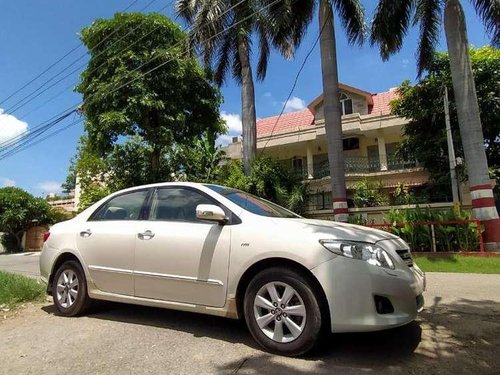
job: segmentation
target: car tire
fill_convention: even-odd
[[[321,335],[322,317],[319,299],[316,295],[311,282],[302,274],[292,269],[273,267],[260,272],[251,280],[246,290],[244,301],[244,314],[246,323],[253,337],[263,348],[273,353],[288,356],[296,356],[306,353],[314,347]]]
[[[68,316],[76,316],[84,314],[90,306],[92,301],[88,296],[85,274],[80,264],[76,261],[66,261],[57,270],[54,277],[52,287],[52,292],[54,304],[61,315]]]

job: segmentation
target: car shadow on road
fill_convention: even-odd
[[[243,344],[255,350],[253,355],[228,363],[217,369],[221,373],[233,373],[252,374],[263,373],[300,375],[311,373],[311,366],[316,374],[331,374],[333,369],[342,374],[356,373],[367,371],[394,373],[461,373],[467,369],[475,373],[493,373],[497,360],[494,348],[499,346],[498,302],[490,301],[474,301],[462,299],[452,304],[442,304],[439,297],[429,303],[417,321],[404,326],[389,330],[369,333],[330,334],[324,338],[318,348],[308,355],[292,360],[266,353],[257,346],[243,322],[214,316],[155,308],[106,302],[98,302],[87,316],[91,319],[100,319],[154,327],[188,333],[196,337],[207,337],[231,343]],[[48,313],[57,315],[54,306],[43,306],[43,310]]]
[[[90,318],[107,320],[153,327],[178,331],[189,333],[196,337],[208,337],[232,343],[241,343],[253,348],[257,348],[246,328],[244,322],[226,318],[195,313],[143,306],[103,301],[95,301],[87,315]],[[53,305],[41,307],[46,312],[50,314],[59,315],[59,314]]]

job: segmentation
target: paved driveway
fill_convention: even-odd
[[[99,303],[88,316],[77,318],[58,317],[51,303],[30,305],[2,317],[0,311],[0,374],[113,374],[117,373],[186,374],[369,374],[497,374],[500,367],[500,275],[477,275],[428,273],[428,290],[426,294],[426,308],[417,321],[404,327],[388,331],[368,334],[332,334],[315,353],[303,358],[286,358],[267,354],[257,347],[243,324],[228,319],[137,306],[108,303]]]

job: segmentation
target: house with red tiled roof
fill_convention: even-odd
[[[411,185],[420,185],[427,182],[428,174],[415,161],[403,160],[396,155],[396,150],[403,137],[403,127],[408,120],[391,114],[390,103],[398,94],[394,89],[380,93],[372,93],[344,84],[339,84],[341,92],[340,98],[342,114],[343,144],[345,163],[346,182],[348,195],[352,194],[351,188],[358,180],[369,179],[380,181],[390,190],[400,183]],[[309,181],[309,216],[327,218],[331,215],[331,189],[323,108],[323,96],[319,95],[303,110],[257,120],[257,152],[259,156],[267,156],[278,159],[288,167],[301,174]],[[227,148],[230,158],[241,158],[241,142],[237,138]]]

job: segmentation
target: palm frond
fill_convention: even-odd
[[[425,70],[429,68],[433,60],[435,48],[438,42],[440,28],[442,16],[442,11],[441,2],[434,0],[419,0],[417,6],[414,20],[414,24],[419,24],[420,28],[420,39],[417,51],[417,73],[419,78]]]
[[[295,50],[300,44],[306,34],[307,28],[313,17],[316,1],[314,0],[304,0],[300,1],[292,0],[283,0],[267,8],[267,3],[272,3],[272,0],[260,0],[264,9],[264,14],[260,17],[258,22],[264,26],[268,31],[269,38],[272,46],[278,50],[285,58],[289,59],[293,57]]]
[[[366,27],[364,9],[360,1],[358,0],[331,0],[335,9],[339,16],[342,24],[346,31],[349,43],[352,44],[358,44],[360,45],[364,43],[366,31]]]
[[[257,80],[264,81],[267,71],[268,62],[270,54],[270,50],[268,30],[261,25],[257,23],[257,31],[259,42],[259,56],[257,68]]]
[[[197,0],[177,0],[175,4],[175,10],[176,14],[186,21],[189,24],[191,24],[194,16],[195,16],[199,3]]]
[[[218,52],[217,60],[215,64],[215,69],[214,78],[216,83],[220,86],[224,83],[228,71],[231,63],[231,52],[235,49],[237,49],[237,45],[235,45],[235,38],[233,33],[228,33],[225,38],[221,46],[219,47]]]
[[[371,27],[371,32],[370,41],[371,45],[379,45],[381,56],[383,60],[387,60],[391,55],[399,51],[403,45],[403,40],[407,33],[410,26],[413,11],[415,7],[415,0],[380,0],[378,5],[375,11],[375,15]]]
[[[242,67],[240,59],[239,54],[238,48],[237,47],[231,51],[232,53],[232,75],[238,85],[242,85],[242,73],[241,71]]]
[[[492,44],[496,47],[500,47],[500,0],[470,0],[480,18],[482,19],[486,29],[487,33],[491,35],[492,39]]]

